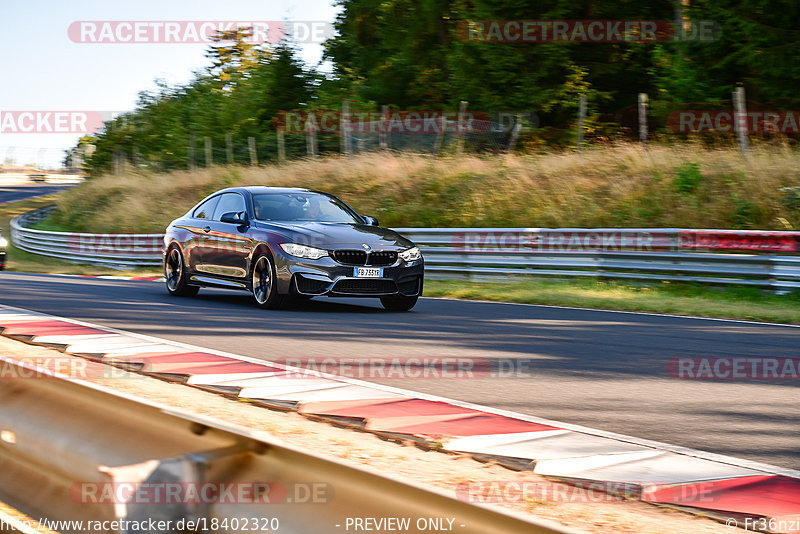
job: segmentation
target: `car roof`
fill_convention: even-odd
[[[193,206],[188,213],[190,213],[199,206],[211,198],[219,195],[225,193],[237,192],[240,193],[246,192],[251,195],[253,194],[284,193],[310,193],[326,195],[329,194],[323,192],[305,188],[285,187],[251,186],[240,186],[236,187],[230,187],[216,191],[210,194]]]
[[[287,187],[250,186],[244,186],[242,187],[235,187],[222,190],[215,193],[239,191],[246,191],[252,194],[265,193],[320,193],[317,191],[305,188]]]

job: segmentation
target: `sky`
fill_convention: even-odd
[[[108,119],[111,113],[133,109],[140,91],[156,89],[155,80],[162,79],[172,84],[189,81],[193,71],[204,68],[209,62],[204,54],[207,47],[204,43],[81,42],[80,24],[95,21],[147,21],[151,37],[161,21],[315,21],[331,23],[338,10],[331,0],[224,0],[139,0],[135,1],[115,0],[0,0],[3,82],[0,88],[0,164],[10,160],[17,164],[35,163],[46,168],[58,168],[63,160],[63,151],[74,146],[81,134],[69,133],[15,133],[20,125],[28,127],[34,123],[15,112],[39,112],[40,130],[54,124],[56,116],[47,112],[79,111],[98,112]],[[318,42],[300,43],[303,59],[309,64],[318,64],[323,49]],[[127,28],[114,24],[116,35],[106,36],[105,40],[128,37]],[[101,37],[102,24],[94,31],[83,35]]]

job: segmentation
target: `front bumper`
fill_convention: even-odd
[[[367,297],[376,297],[397,295],[408,296],[418,296],[422,294],[424,273],[424,259],[407,262],[400,260],[391,265],[382,267],[384,275],[380,278],[358,278],[354,276],[356,266],[339,264],[329,256],[318,260],[307,260],[290,256],[284,253],[277,253],[274,258],[278,283],[278,291],[283,294],[298,294],[312,296]]]

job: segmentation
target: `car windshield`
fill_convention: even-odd
[[[254,210],[255,218],[264,221],[301,222],[352,223],[362,223],[357,215],[343,203],[335,198],[320,194],[310,193],[266,193],[253,195]]]

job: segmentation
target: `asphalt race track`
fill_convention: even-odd
[[[800,328],[737,322],[425,298],[409,313],[385,313],[376,300],[319,298],[284,311],[265,311],[253,306],[247,293],[203,289],[196,298],[168,297],[162,283],[109,280],[0,272],[0,303],[268,360],[291,358],[435,358],[450,357],[473,358],[497,371],[515,366],[519,376],[488,376],[481,372],[477,378],[374,379],[380,383],[663,442],[794,468],[800,467],[800,380],[688,380],[669,378],[666,362],[676,357],[797,357],[800,352]]]
[[[20,185],[18,186],[0,186],[0,204],[41,196],[53,194],[64,190],[73,185]]]

